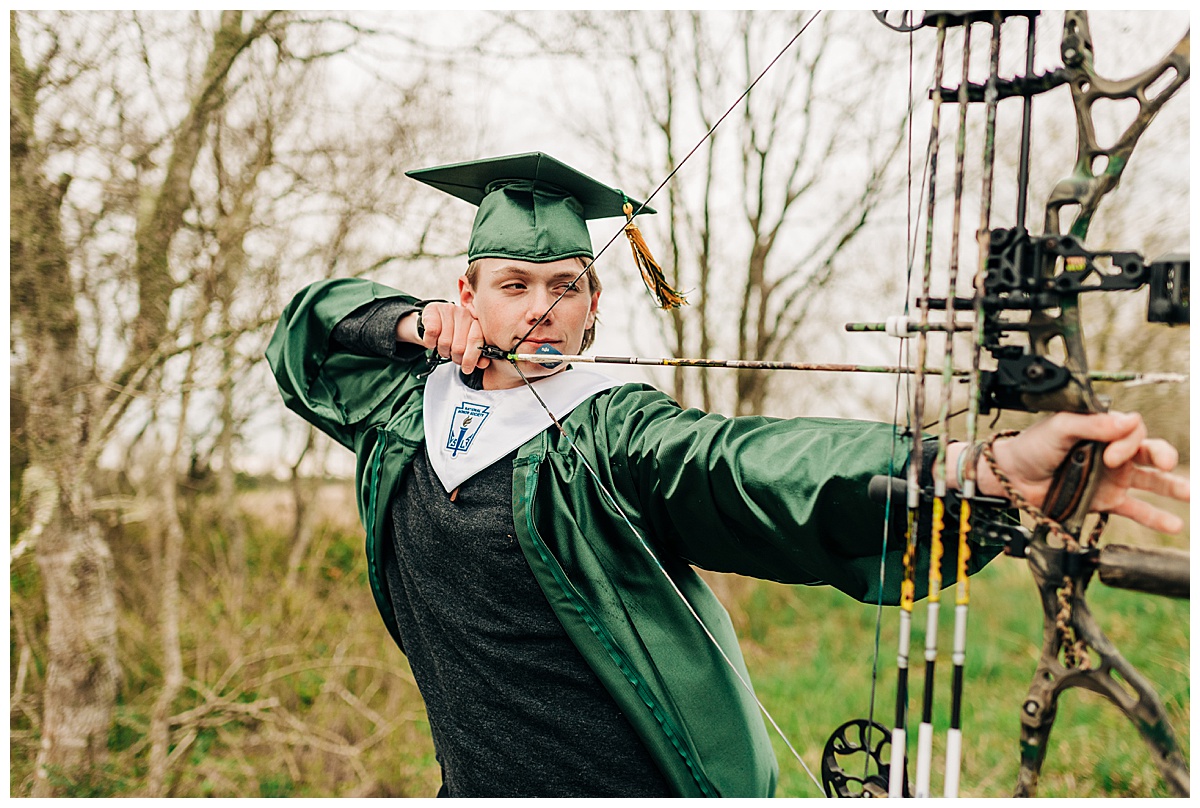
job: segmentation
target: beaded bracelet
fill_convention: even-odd
[[[978,460],[984,449],[987,441],[976,441],[964,449],[960,454],[957,463],[958,484],[961,491],[966,480],[966,471],[969,466],[971,470],[971,479],[976,481]]]
[[[959,488],[962,489],[965,478],[964,474],[965,471],[967,455],[971,453],[972,445],[967,445],[960,454],[957,463],[957,477]]]

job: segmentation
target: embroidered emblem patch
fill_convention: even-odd
[[[446,446],[451,452],[452,458],[460,452],[466,453],[489,413],[489,406],[462,402],[454,411]]]

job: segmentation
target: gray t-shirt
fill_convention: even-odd
[[[461,485],[452,502],[421,449],[391,505],[393,542],[384,570],[403,645],[425,703],[448,797],[597,797],[671,796],[669,787],[632,726],[566,634],[537,583],[516,538],[511,500],[513,452]],[[385,301],[354,313],[335,328],[334,337],[352,351],[398,357],[410,347],[394,344],[395,322],[413,307]]]

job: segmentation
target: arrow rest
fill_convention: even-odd
[[[1190,262],[1187,255],[1172,255],[1148,264],[1134,251],[1087,250],[1078,238],[1070,235],[1032,236],[1022,228],[991,230],[981,306],[983,311],[983,347],[996,359],[996,370],[981,372],[981,413],[993,410],[1094,412],[1099,408],[1086,375],[1086,364],[1078,345],[1078,296],[1084,293],[1098,291],[1131,291],[1150,285],[1147,321],[1181,326],[1190,323]],[[1065,367],[1048,356],[1053,341],[1060,339],[1067,348],[1068,359]],[[1007,344],[1002,340],[1010,333],[1026,333],[1027,345]],[[1001,318],[1006,312],[1029,312],[1025,322]],[[945,308],[948,302],[941,300],[936,307]]]

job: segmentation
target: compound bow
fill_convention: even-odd
[[[1081,293],[1150,288],[1148,321],[1173,324],[1189,322],[1189,261],[1184,255],[1147,262],[1134,252],[1092,251],[1082,245],[1102,196],[1115,188],[1136,143],[1160,108],[1189,78],[1190,31],[1157,65],[1127,80],[1111,81],[1096,74],[1086,12],[1066,11],[1061,50],[1064,66],[1042,75],[1032,72],[1037,11],[1013,12],[928,12],[917,24],[891,27],[908,32],[932,26],[938,33],[929,160],[929,204],[926,227],[931,235],[938,140],[938,111],[942,103],[959,103],[954,232],[956,237],[962,198],[963,135],[968,103],[985,103],[986,117],[979,262],[970,299],[953,296],[957,247],[951,247],[949,294],[941,299],[930,295],[931,237],[927,237],[918,322],[901,319],[884,324],[850,324],[848,331],[884,330],[918,339],[912,422],[922,423],[926,334],[947,333],[940,446],[933,467],[933,491],[920,492],[921,441],[915,441],[908,484],[898,486],[907,497],[910,516],[909,559],[914,555],[920,502],[932,499],[932,554],[939,558],[946,496],[945,438],[953,333],[971,329],[974,346],[967,421],[968,441],[975,442],[977,414],[994,410],[1104,412],[1108,403],[1091,388],[1079,309]],[[1021,506],[1037,525],[1033,530],[996,521],[971,525],[976,454],[969,454],[960,521],[960,572],[957,589],[952,716],[946,772],[946,796],[956,795],[967,592],[962,556],[969,531],[1003,545],[1008,556],[1028,558],[1044,611],[1043,647],[1033,682],[1023,704],[1018,796],[1034,796],[1060,694],[1078,686],[1110,700],[1132,721],[1148,745],[1169,789],[1178,796],[1188,795],[1188,769],[1154,687],[1121,656],[1089,611],[1085,590],[1095,574],[1111,585],[1180,597],[1188,597],[1188,553],[1097,546],[1103,518],[1087,536],[1081,531],[1102,466],[1103,443],[1079,442],[1060,468],[1042,510]],[[908,796],[905,751],[908,639],[914,588],[912,564],[907,564],[902,600],[897,713],[893,731],[865,718],[845,723],[829,738],[822,761],[823,782],[830,796]],[[1024,227],[1032,97],[1068,84],[1076,110],[1077,150],[1074,174],[1055,185],[1047,203],[1042,235],[1034,236]],[[996,107],[1006,97],[1021,97],[1024,107],[1018,180],[1017,224],[1014,228],[989,230]],[[931,571],[929,625],[926,638],[925,698],[917,762],[917,796],[928,796],[930,719],[939,580]],[[1010,16],[1027,19],[1026,73],[1004,80],[997,75],[1000,31]],[[1139,112],[1111,147],[1098,144],[1092,110],[1099,99],[1136,99]],[[970,30],[976,22],[992,26],[990,74],[984,85],[968,81]],[[963,78],[956,89],[942,87],[942,52],[948,27],[964,28]],[[1079,207],[1069,229],[1064,232],[1060,214],[1067,205]],[[993,370],[979,369],[983,349],[995,360]],[[945,312],[945,322],[930,322],[929,311]],[[846,762],[865,758],[861,775]],[[961,311],[973,316],[966,326],[957,319]],[[1065,356],[1060,362],[1051,352],[1057,346]]]

